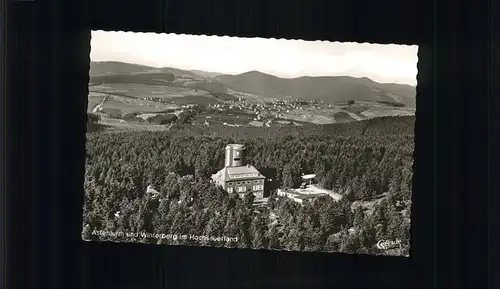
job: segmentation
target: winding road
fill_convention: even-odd
[[[107,95],[105,95],[100,103],[94,106],[93,110],[92,108],[92,113],[95,113],[102,108],[102,106],[106,100],[107,99]]]

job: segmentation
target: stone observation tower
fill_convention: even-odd
[[[242,196],[251,191],[258,199],[264,197],[264,183],[265,177],[253,166],[249,164],[245,164],[244,156],[245,148],[243,144],[228,144],[225,149],[225,167],[211,177],[214,183],[220,186],[229,193],[237,193]]]
[[[244,145],[238,144],[228,144],[225,149],[225,167],[233,167],[244,166],[244,152],[245,148]]]

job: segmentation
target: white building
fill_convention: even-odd
[[[316,193],[304,194],[294,190],[288,190],[278,189],[277,194],[279,196],[290,198],[292,200],[298,203],[302,204],[307,200],[313,200],[323,196],[327,196],[327,194],[325,193]]]

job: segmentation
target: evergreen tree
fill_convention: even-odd
[[[88,241],[92,240],[92,230],[89,225],[84,225],[82,232],[82,239]]]
[[[341,243],[339,249],[340,252],[347,253],[356,253],[359,251],[360,247],[359,237],[356,234],[347,232],[343,232],[342,234],[342,238]]]
[[[281,234],[275,226],[272,226],[268,232],[267,236],[266,236],[269,242],[268,243],[268,248],[271,249],[275,249],[277,250],[282,249],[281,238]]]
[[[268,205],[271,210],[274,210],[276,205],[276,197],[273,193],[272,195],[268,197]]]
[[[376,252],[375,244],[378,238],[401,238],[403,243],[409,243],[409,216],[411,205],[413,134],[413,117],[391,117],[339,125],[311,126],[306,127],[253,129],[210,126],[202,129],[181,125],[197,112],[187,112],[179,118],[179,128],[161,132],[145,132],[91,133],[87,137],[84,208],[83,223],[93,230],[108,229],[116,231],[169,233],[173,230],[200,235],[222,236],[235,233],[239,240],[237,247],[253,247],[254,243],[269,248],[299,250],[339,250],[341,243],[348,252],[359,242],[357,252]],[[344,199],[338,203],[327,197],[318,199],[312,204],[300,205],[287,198],[281,198],[277,201],[269,200],[270,209],[277,215],[277,220],[270,220],[267,212],[257,217],[248,198],[239,199],[236,194],[230,195],[210,182],[209,176],[224,166],[224,148],[228,142],[245,144],[247,160],[259,169],[279,187],[300,185],[302,172],[313,172],[317,174],[317,181],[324,187],[344,194]],[[365,222],[361,222],[361,212],[351,212],[352,202],[364,197],[369,201],[388,190],[387,200],[376,204],[372,216],[365,216]],[[161,194],[155,201],[145,194],[147,185],[153,185]],[[164,240],[134,238],[130,237],[123,241],[137,242],[168,243]],[[338,231],[347,232],[353,225],[355,230],[352,237],[339,238]],[[233,246],[227,243],[205,241],[204,245],[221,246]],[[89,229],[82,230],[82,235],[89,235]],[[262,218],[253,224],[253,218]],[[120,210],[119,218],[113,215]]]
[[[283,174],[282,178],[283,180],[283,184],[285,187],[294,188],[298,187],[300,185],[301,177],[301,173],[300,168],[296,165],[298,164],[288,163],[283,169]]]
[[[366,253],[370,253],[373,252],[373,248],[377,241],[376,235],[376,231],[375,226],[372,221],[368,220],[370,219],[365,219],[363,223],[364,223],[360,230],[359,238],[360,242],[360,246],[361,246],[366,249]]]
[[[338,252],[340,248],[341,243],[341,239],[339,233],[334,233],[336,234],[331,234],[327,239],[326,243],[325,244],[325,250],[329,252]]]
[[[355,228],[360,228],[363,226],[364,222],[365,215],[362,207],[361,206],[357,206],[354,211],[354,217],[353,224]]]
[[[233,216],[229,216],[229,217],[226,222],[224,229],[224,236],[231,238],[234,238],[239,236],[239,230],[237,226],[237,220]],[[238,243],[231,240],[232,241],[226,241],[225,246],[229,248],[232,248],[237,247]]]
[[[304,241],[304,234],[298,229],[292,229],[288,235],[284,244],[286,249],[294,251],[301,251],[303,250],[305,246]]]
[[[245,203],[245,205],[249,208],[253,205],[255,198],[254,194],[251,192],[247,192],[244,197]]]
[[[405,239],[406,235],[405,230],[405,222],[403,218],[400,213],[396,212],[393,214],[395,215],[391,215],[387,228],[387,236],[391,238],[393,240],[400,239]]]
[[[251,234],[252,238],[252,247],[255,248],[262,248],[267,247],[267,236],[266,238],[267,223],[266,219],[261,215],[259,213],[254,219],[250,227]]]

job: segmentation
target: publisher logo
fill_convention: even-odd
[[[401,240],[399,239],[395,239],[397,240],[379,240],[377,243],[377,248],[381,250],[386,250],[398,247],[401,245]]]

